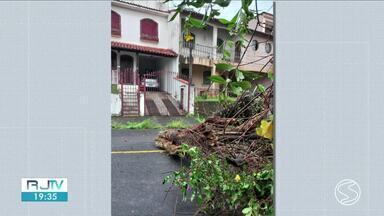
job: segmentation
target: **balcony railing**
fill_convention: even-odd
[[[180,55],[185,57],[189,57],[190,53],[190,47],[192,47],[192,57],[197,58],[203,58],[215,60],[223,60],[223,54],[222,49],[218,49],[218,47],[209,46],[203,45],[197,43],[189,42],[182,41],[180,44]],[[229,60],[232,62],[236,61],[235,60],[240,58],[239,54],[233,51]]]
[[[181,52],[179,53],[183,56],[188,57],[190,54],[190,47],[192,47],[192,56],[195,57],[206,58],[210,59],[214,59],[216,57],[214,56],[216,47],[207,46],[191,42],[187,42],[183,41],[182,43],[181,41],[180,48]]]

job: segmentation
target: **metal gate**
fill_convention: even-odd
[[[140,76],[141,81],[141,85],[144,86],[146,91],[154,91],[158,92],[162,90],[161,86],[161,82],[160,77],[165,73],[162,71],[154,71],[152,72],[148,72]]]
[[[119,74],[120,96],[122,104],[121,110],[121,114],[122,116],[126,116],[139,115],[140,113],[140,81],[139,76],[137,72],[131,68],[127,68],[125,69],[121,69]]]

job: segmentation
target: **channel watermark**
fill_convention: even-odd
[[[351,179],[344,179],[340,181],[339,181],[336,186],[334,192],[335,197],[339,204],[346,206],[350,206],[355,204],[359,201],[361,194],[361,189],[358,183],[355,181]]]
[[[67,178],[21,178],[21,200],[24,202],[64,202],[68,201],[68,185]]]

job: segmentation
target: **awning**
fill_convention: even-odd
[[[127,43],[112,41],[111,44],[112,48],[118,48],[142,53],[151,54],[169,57],[176,57],[177,55],[177,53],[170,49],[166,49],[160,48],[151,47]]]

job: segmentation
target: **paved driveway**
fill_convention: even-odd
[[[183,215],[193,215],[194,204],[181,202],[181,198],[177,189],[167,193],[165,192],[169,189],[169,185],[162,185],[163,178],[171,171],[178,169],[180,163],[177,158],[172,158],[166,154],[158,151],[154,144],[153,138],[158,134],[158,130],[112,130],[112,216],[160,216]]]

